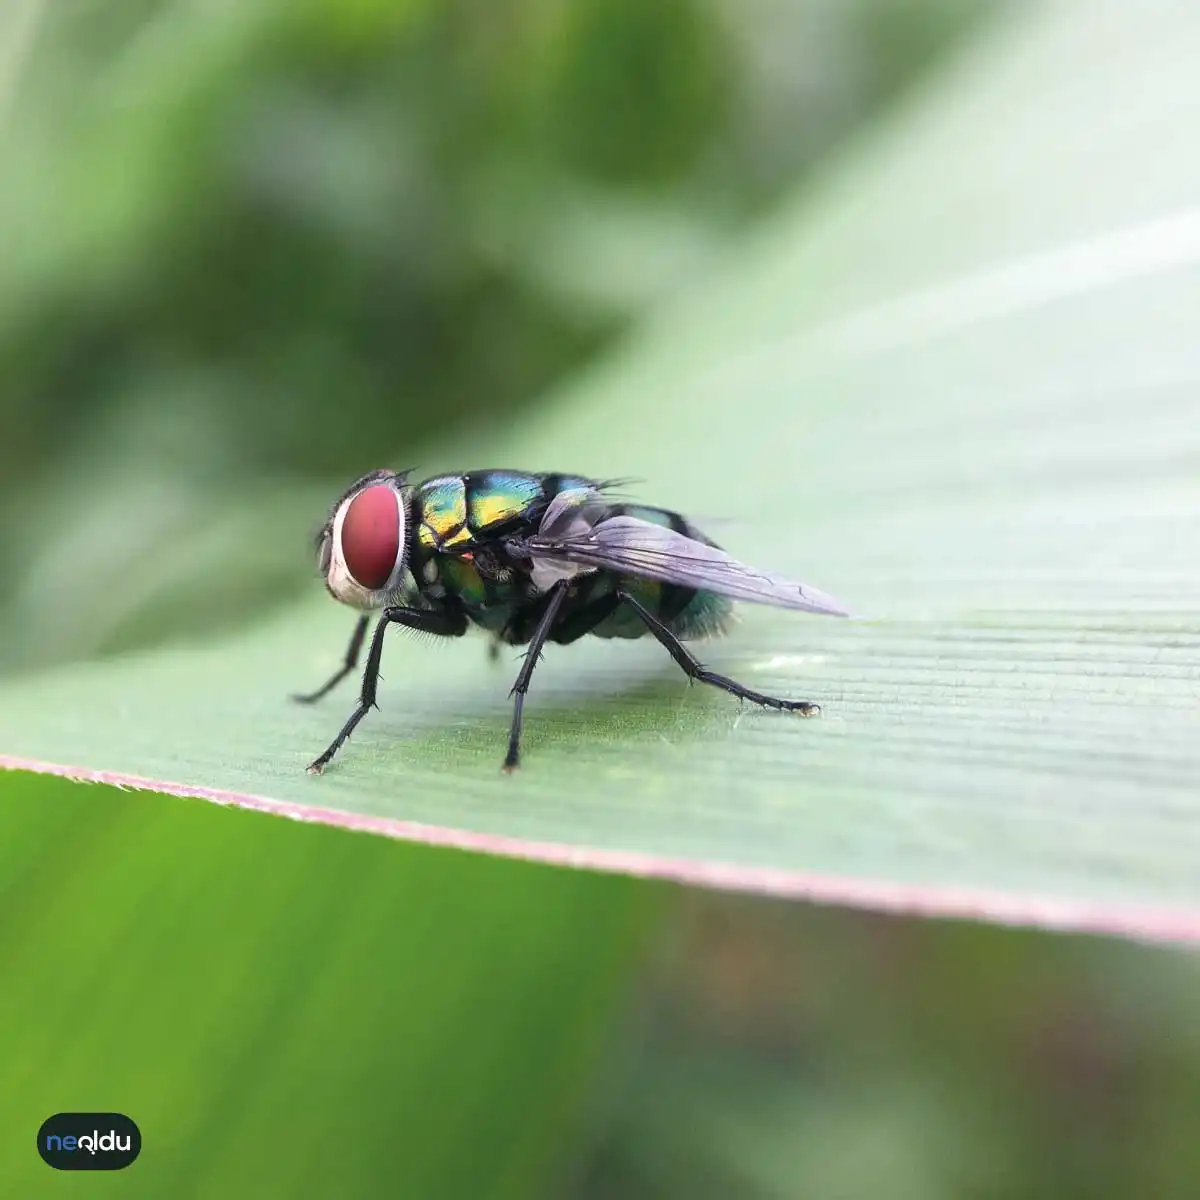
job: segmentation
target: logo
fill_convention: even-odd
[[[37,1133],[37,1150],[48,1166],[61,1170],[119,1170],[128,1166],[137,1158],[141,1148],[141,1133],[133,1119],[118,1113],[59,1113],[46,1120]]]

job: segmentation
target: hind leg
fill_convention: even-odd
[[[620,601],[633,609],[654,636],[667,650],[675,661],[690,678],[719,688],[737,697],[772,709],[797,712],[804,716],[813,716],[820,713],[820,705],[807,701],[782,699],[758,692],[704,667],[669,628],[629,593],[619,592]]]

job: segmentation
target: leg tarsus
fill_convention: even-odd
[[[778,710],[796,712],[804,716],[814,716],[820,713],[820,706],[810,701],[788,700],[760,693],[741,684],[730,678],[705,668],[670,629],[634,597],[626,592],[619,592],[620,600],[634,609],[650,631],[664,647],[692,682],[699,681],[719,688],[743,701],[748,700],[761,706]]]

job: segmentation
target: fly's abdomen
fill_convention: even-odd
[[[733,620],[734,609],[730,599],[717,593],[702,590],[692,592],[692,597],[668,624],[673,632],[683,640],[701,639],[720,635],[727,631]]]
[[[642,578],[623,576],[618,578],[621,589],[629,593],[658,617],[681,639],[690,640],[719,635],[727,629],[732,620],[733,604],[728,598],[716,593]],[[678,513],[654,507],[622,504],[614,506],[614,515],[624,515],[671,529],[692,539],[711,545],[715,544]],[[594,630],[597,637],[635,638],[645,635],[647,631],[639,616],[627,607],[618,609]]]
[[[613,584],[629,593],[665,623],[682,640],[695,640],[719,635],[727,630],[733,618],[733,605],[729,599],[716,593],[680,587],[651,580],[620,576]],[[647,635],[647,628],[636,612],[626,606],[620,607],[593,629],[593,635],[604,638],[638,638]]]

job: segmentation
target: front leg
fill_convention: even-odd
[[[358,619],[344,655],[343,665],[320,687],[308,693],[294,693],[291,698],[296,702],[306,704],[314,703],[322,698],[356,668],[370,618],[368,614],[362,614]]]
[[[359,703],[332,743],[308,768],[309,773],[320,774],[371,708],[376,706],[376,695],[384,637],[387,627],[394,624],[439,636],[452,637],[463,636],[469,622],[462,611],[417,609],[402,607],[393,607],[384,609],[373,634],[362,681]]]

